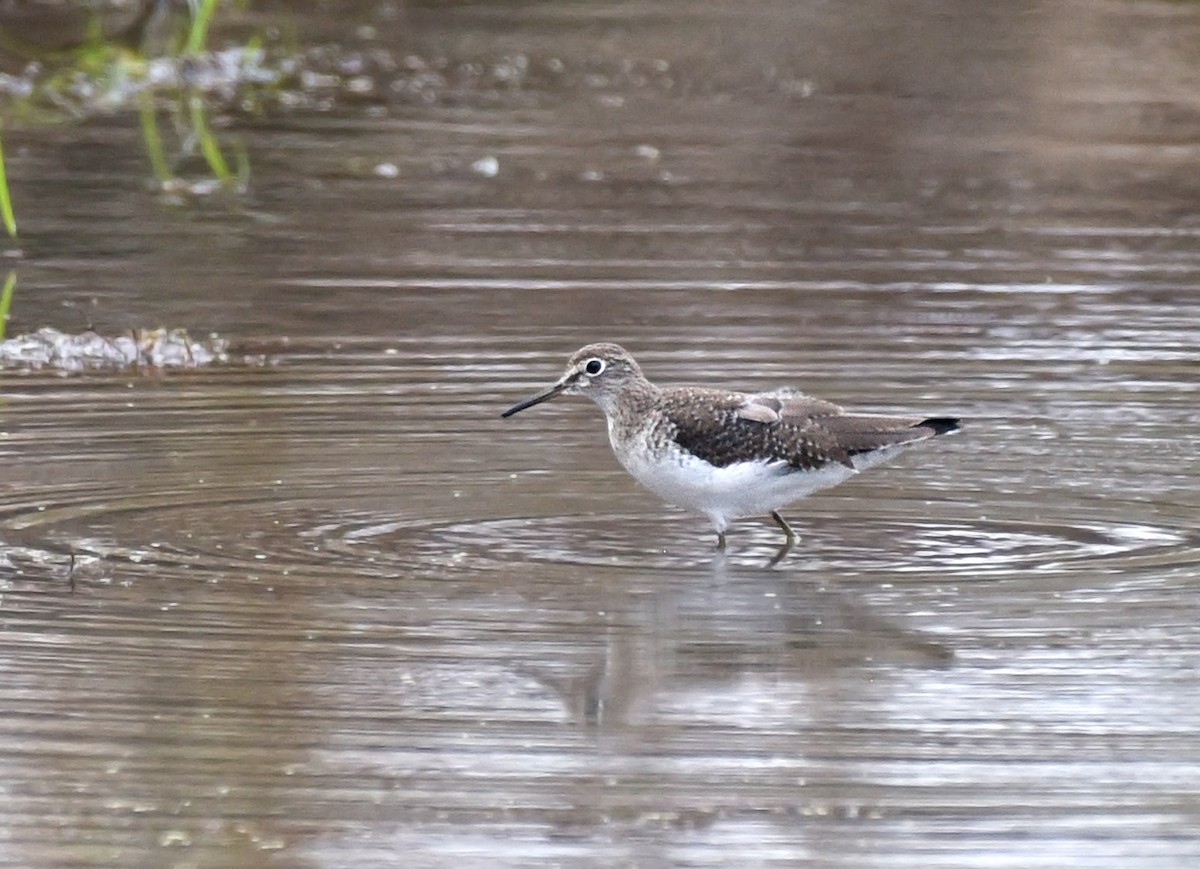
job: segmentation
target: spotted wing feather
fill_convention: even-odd
[[[663,390],[662,409],[671,430],[670,435],[686,450],[717,467],[724,467],[742,461],[778,462],[781,470],[814,470],[833,462],[849,463],[850,458],[829,433],[815,423],[826,414],[840,412],[836,405],[797,396],[757,395],[690,389]]]
[[[958,429],[957,419],[848,414],[838,405],[791,391],[750,395],[691,389],[678,389],[663,391],[662,408],[675,440],[686,450],[719,468],[741,461],[779,462],[782,470],[814,470],[834,462],[854,468],[854,457],[890,447],[901,446]]]

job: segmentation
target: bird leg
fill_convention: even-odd
[[[716,549],[723,552],[726,547],[726,535],[724,531],[718,531]]]
[[[772,511],[770,515],[775,522],[783,531],[786,536],[788,547],[796,542],[798,537],[793,529],[790,525],[782,516],[778,511]]]

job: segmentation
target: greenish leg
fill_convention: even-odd
[[[787,542],[789,546],[795,543],[798,538],[794,530],[778,511],[771,511],[771,517],[782,530],[786,536]]]

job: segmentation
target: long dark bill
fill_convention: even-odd
[[[507,418],[523,410],[553,398],[559,394],[566,388],[567,384],[561,382],[553,385],[529,398],[522,401],[509,408],[501,414],[502,418]]]

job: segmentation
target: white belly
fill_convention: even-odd
[[[904,445],[879,449],[853,457],[854,468],[834,462],[812,471],[789,470],[785,462],[751,461],[716,467],[677,447],[660,454],[648,447],[646,431],[639,432],[624,444],[617,444],[611,416],[608,420],[609,436],[616,456],[629,473],[643,485],[669,503],[708,516],[718,531],[723,532],[730,520],[750,516],[766,515],[817,491],[837,485],[862,470],[889,459],[903,451]]]
[[[708,516],[719,530],[723,530],[729,520],[747,516],[765,515],[816,491],[833,486],[854,475],[857,471],[843,465],[832,464],[815,471],[788,471],[782,462],[744,462],[722,467],[716,467],[681,450],[674,450],[661,460],[655,460],[644,450],[636,450],[624,456],[618,455],[627,470],[644,486],[670,503]]]

